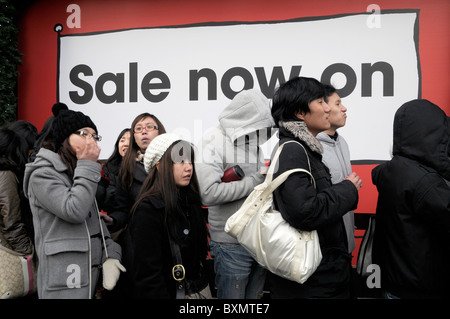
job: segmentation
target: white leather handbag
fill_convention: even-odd
[[[279,146],[270,166],[264,182],[254,188],[238,211],[227,220],[225,231],[239,242],[259,264],[273,273],[284,278],[303,284],[315,271],[322,260],[322,256],[317,231],[302,231],[290,226],[273,206],[273,191],[287,179],[290,174],[297,172],[302,172],[310,175],[315,188],[315,181],[309,170],[299,168],[286,171],[273,180],[273,173],[279,157],[285,143]],[[301,144],[295,141],[288,141],[300,144],[304,148]],[[311,169],[308,158],[309,169]]]

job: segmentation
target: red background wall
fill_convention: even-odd
[[[62,34],[82,33],[98,31],[156,26],[191,24],[200,22],[285,20],[294,18],[364,12],[373,1],[349,0],[344,1],[328,0],[310,1],[288,0],[223,0],[219,1],[201,0],[173,0],[157,1],[129,0],[125,1],[117,0],[104,1],[98,0],[57,1],[44,0],[33,2],[25,8],[20,19],[19,49],[24,54],[23,63],[19,68],[20,74],[18,87],[19,99],[19,119],[30,121],[40,130],[46,120],[51,114],[51,107],[56,100],[57,35],[53,30],[54,24],[61,23],[64,27]],[[394,9],[420,9],[419,19],[419,48],[422,76],[422,98],[428,99],[442,108],[450,115],[450,89],[450,42],[449,38],[450,22],[448,15],[450,11],[450,0],[378,0],[374,2],[383,10]],[[364,186],[360,191],[360,200],[357,211],[363,213],[375,213],[377,192],[371,181],[370,173],[374,165],[354,165],[354,169],[363,179]],[[66,21],[71,13],[66,12],[67,6],[73,3],[81,7],[81,28],[68,28]],[[326,34],[324,34],[324,46],[326,46]],[[270,46],[270,39],[266,45]]]

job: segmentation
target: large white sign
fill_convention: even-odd
[[[195,143],[199,141],[204,133],[218,124],[217,116],[239,90],[253,88],[260,89],[269,99],[278,85],[295,76],[307,76],[336,85],[348,113],[347,125],[339,131],[349,143],[352,161],[373,161],[390,159],[389,149],[392,142],[392,128],[394,112],[405,102],[420,97],[420,64],[418,56],[418,12],[411,10],[378,13],[375,21],[373,14],[356,14],[273,22],[243,23],[213,23],[197,25],[136,29],[60,36],[59,85],[59,100],[75,110],[82,111],[93,119],[103,137],[101,158],[106,159],[112,153],[115,140],[122,129],[129,126],[137,115],[144,112],[155,114],[163,123],[169,132],[174,132]],[[270,156],[271,148],[267,146],[266,157]]]

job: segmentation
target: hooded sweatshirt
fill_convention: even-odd
[[[239,93],[219,115],[219,124],[216,128],[205,135],[199,145],[200,157],[197,156],[196,170],[199,183],[201,196],[203,205],[209,206],[209,221],[211,240],[218,242],[237,243],[236,239],[225,233],[224,229],[227,219],[238,210],[254,187],[264,181],[264,176],[259,172],[265,169],[264,158],[259,146],[265,142],[272,136],[272,130],[267,130],[274,125],[270,110],[269,101],[261,92],[254,90],[246,90]],[[238,164],[246,175],[241,180],[226,183],[221,181],[225,171]]]
[[[328,167],[330,171],[332,183],[335,184],[340,182],[350,174],[352,173],[349,148],[344,138],[336,132],[338,138],[334,139],[325,133],[323,132],[317,135],[317,139],[321,142],[323,148],[322,161]],[[355,231],[354,212],[350,211],[342,217],[343,219],[347,234],[348,250],[350,254],[355,248],[354,229]]]
[[[373,169],[372,179],[379,192],[376,215],[377,221],[374,240],[373,261],[380,266],[382,288],[401,298],[432,298],[449,296],[448,289],[450,282],[449,270],[450,266],[450,188],[448,184],[450,177],[450,159],[449,155],[450,139],[450,122],[444,111],[427,100],[413,100],[400,107],[394,116],[393,159]]]

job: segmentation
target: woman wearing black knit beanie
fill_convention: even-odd
[[[61,104],[56,104],[52,109],[54,116],[52,124],[33,163],[27,164],[24,180],[24,190],[30,202],[35,228],[36,250],[39,259],[38,278],[38,298],[93,298],[101,268],[103,272],[103,286],[107,289],[113,289],[121,271],[126,271],[121,264],[121,247],[111,239],[108,230],[100,217],[95,200],[97,184],[101,176],[101,166],[97,161],[101,149],[96,143],[102,139],[98,134],[97,128],[90,118],[81,112],[69,110]]]

